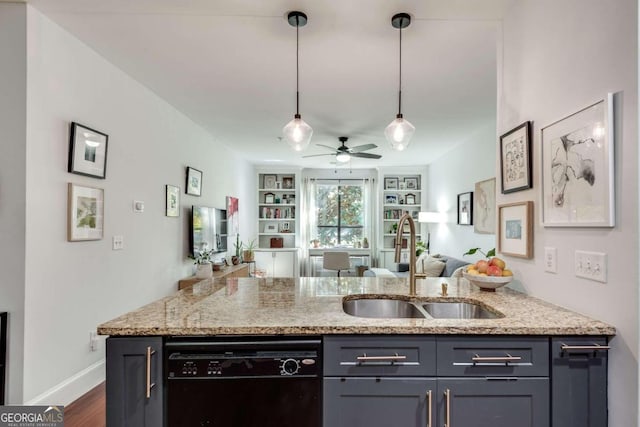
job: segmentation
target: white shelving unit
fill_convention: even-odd
[[[268,172],[259,172],[258,177],[258,247],[264,249],[273,248],[271,238],[282,238],[283,248],[296,248],[296,237],[298,228],[297,219],[299,212],[299,194],[296,173]]]

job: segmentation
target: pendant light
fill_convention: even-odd
[[[415,127],[410,122],[403,118],[401,111],[402,74],[402,29],[408,27],[411,22],[411,18],[409,14],[405,13],[398,13],[392,17],[391,23],[393,27],[399,29],[399,83],[398,106],[398,113],[395,119],[385,128],[385,136],[391,145],[392,149],[399,151],[406,149],[415,131]]]
[[[307,24],[307,17],[304,13],[297,11],[288,12],[288,23],[296,28],[296,113],[293,120],[288,123],[283,129],[284,137],[289,145],[296,151],[300,151],[306,148],[309,144],[313,130],[301,117],[299,113],[299,28]]]

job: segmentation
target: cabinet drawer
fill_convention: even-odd
[[[436,371],[435,346],[435,338],[431,336],[363,336],[353,337],[329,336],[324,339],[324,376],[434,376]]]
[[[461,337],[438,337],[437,344],[437,375],[442,376],[549,376],[549,346],[547,337],[524,337],[520,338],[506,337]]]

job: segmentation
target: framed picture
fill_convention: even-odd
[[[69,183],[68,188],[67,238],[69,242],[78,241],[102,240],[104,232],[103,228],[104,220],[104,189],[90,187]]]
[[[407,190],[417,190],[418,188],[418,177],[405,177],[404,180],[405,185]]]
[[[166,185],[166,208],[165,215],[168,217],[179,217],[179,194],[180,190],[179,187],[171,185]]]
[[[272,204],[275,203],[275,195],[276,194],[268,192],[270,193],[265,193],[264,198],[265,196],[265,200],[264,203],[268,204]]]
[[[405,195],[405,204],[416,204],[416,198],[415,194],[411,193],[409,193]]]
[[[462,225],[473,225],[473,192],[468,192],[459,194],[458,193],[457,200],[457,224]]]
[[[396,194],[389,194],[385,195],[385,204],[398,204],[398,195]]]
[[[202,171],[196,169],[191,167],[187,167],[186,176],[186,194],[198,196],[201,196],[202,180]]]
[[[505,194],[520,191],[525,189],[532,188],[532,172],[531,141],[531,122],[527,121],[506,133],[500,137],[501,169],[502,193]]]
[[[288,222],[282,222],[280,225],[280,231],[283,232],[289,232],[291,231],[290,227],[290,223]]]
[[[277,223],[266,223],[264,227],[264,232],[267,233],[277,233],[278,231]]]
[[[92,177],[102,179],[106,178],[106,170],[108,135],[72,121],[70,132],[70,140],[68,166],[68,172]]]
[[[607,98],[600,101],[543,128],[541,132],[542,158],[542,222],[545,227],[613,227],[615,223],[613,101],[613,94],[608,94]]]
[[[263,178],[263,188],[268,189],[275,189],[276,187],[276,183],[277,179],[276,175],[264,175]]]
[[[533,257],[533,201],[524,201],[510,204],[500,205],[498,209],[499,220],[498,243],[498,252],[511,256],[529,259]]]
[[[293,177],[289,176],[287,177],[283,177],[282,180],[282,188],[285,189],[292,189],[294,188],[294,184]]]
[[[394,190],[399,189],[398,182],[399,184],[399,179],[396,177],[388,177],[384,178],[384,189],[387,190]]]
[[[482,181],[475,183],[475,188],[473,202],[473,218],[474,232],[481,234],[495,234],[496,230],[496,195],[495,191],[496,181],[495,177],[487,180]]]

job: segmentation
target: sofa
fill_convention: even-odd
[[[444,262],[444,267],[439,275],[430,275],[430,277],[462,277],[462,272],[466,266],[470,264],[470,262],[452,257],[447,255],[437,254],[431,255],[423,254],[416,260],[418,267],[415,272],[422,273],[420,266],[422,262],[437,261]],[[409,277],[409,264],[405,263],[397,264],[397,270],[393,271],[383,268],[372,268],[364,272],[364,277]]]

